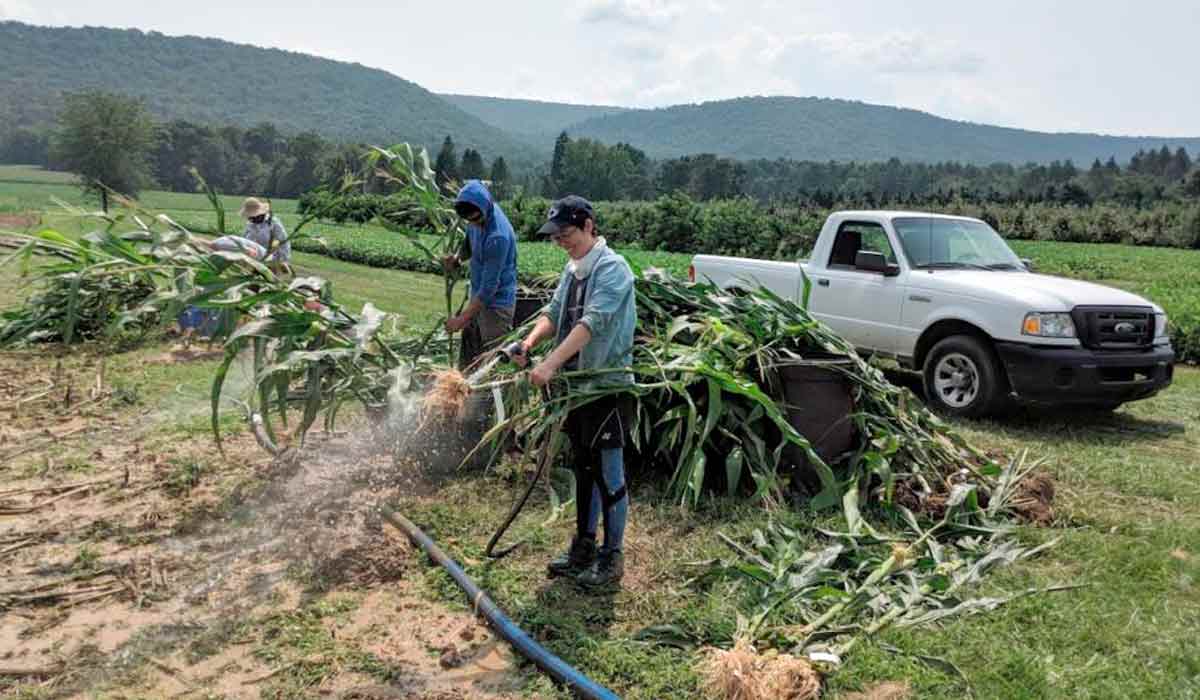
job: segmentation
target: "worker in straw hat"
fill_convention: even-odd
[[[242,237],[260,245],[267,251],[266,262],[277,274],[282,270],[290,271],[291,248],[285,228],[279,218],[272,215],[269,204],[254,197],[249,197],[243,202],[239,214],[247,222]]]

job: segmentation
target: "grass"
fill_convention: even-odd
[[[908,681],[919,698],[961,698],[970,690],[979,698],[1187,697],[1200,691],[1200,641],[1192,631],[1200,613],[1200,492],[1195,487],[1200,468],[1200,371],[1184,368],[1175,385],[1159,397],[1127,406],[1112,416],[1028,414],[1003,422],[960,423],[959,427],[979,446],[1011,452],[1025,448],[1048,458],[1047,468],[1058,481],[1058,523],[1051,529],[1023,528],[1022,538],[1034,543],[1061,536],[1063,541],[1044,556],[992,576],[980,594],[997,594],[1064,584],[1085,584],[1084,589],[1028,596],[983,616],[958,619],[940,627],[890,631],[856,650],[845,669],[831,678],[831,698],[889,680]],[[627,586],[613,597],[582,595],[571,586],[544,579],[543,564],[564,546],[574,525],[570,515],[545,529],[535,525],[549,513],[544,503],[527,512],[511,537],[529,536],[529,543],[510,558],[492,563],[481,555],[491,529],[506,513],[515,486],[493,478],[466,477],[441,489],[436,500],[402,503],[403,512],[426,528],[526,630],[558,654],[626,698],[695,698],[692,655],[671,647],[651,646],[635,638],[647,625],[672,624],[691,635],[721,639],[733,634],[736,593],[724,587],[695,590],[686,586],[694,562],[728,555],[715,537],[718,531],[737,538],[762,523],[766,515],[756,508],[718,501],[689,513],[664,505],[660,492],[634,469]],[[439,569],[429,569],[423,581],[430,594],[466,609],[461,593]],[[801,513],[783,512],[774,516],[802,528],[831,524]],[[923,662],[918,655],[942,657],[965,672],[967,681]]]

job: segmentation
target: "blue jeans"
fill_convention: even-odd
[[[604,513],[604,548],[613,551],[622,550],[628,511],[628,498],[625,487],[623,448],[616,447],[596,450],[586,450],[586,454],[576,456],[577,463],[575,468],[577,519],[577,537],[595,539],[601,513]],[[603,483],[599,483],[595,476],[600,476]],[[595,461],[600,461],[597,469]]]

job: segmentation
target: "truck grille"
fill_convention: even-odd
[[[1111,350],[1132,350],[1152,347],[1155,322],[1153,310],[1145,307],[1113,307],[1079,306],[1071,312],[1082,345],[1090,349]]]

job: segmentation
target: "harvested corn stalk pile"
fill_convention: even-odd
[[[764,290],[737,295],[651,273],[637,281],[638,334],[635,340],[632,391],[637,401],[634,443],[644,462],[669,473],[670,494],[682,503],[696,505],[709,486],[777,501],[797,476],[783,458],[790,446],[804,455],[819,484],[810,503],[818,509],[841,505],[850,533],[870,531],[859,510],[867,502],[892,503],[898,483],[920,499],[949,493],[955,481],[967,480],[987,494],[1002,468],[961,439],[910,394],[886,381],[881,372],[858,357],[852,348],[798,305]],[[846,458],[834,465],[813,450],[809,441],[790,424],[778,387],[777,367],[832,355],[844,358],[839,370],[849,384],[855,410],[849,415],[858,437]],[[489,437],[504,440],[511,431],[532,436],[531,454],[544,448],[553,429],[573,408],[628,388],[605,382],[612,373],[580,371],[563,374],[562,383],[574,385],[574,390],[553,392],[547,401],[523,389],[518,379],[509,379],[506,413],[512,417],[493,430]]]

